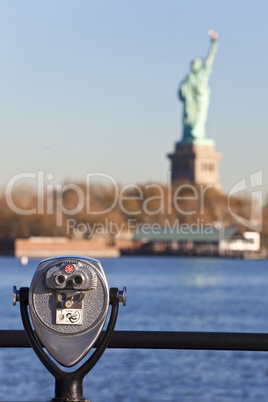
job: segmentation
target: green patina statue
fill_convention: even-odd
[[[179,99],[184,102],[183,127],[183,140],[179,143],[186,144],[214,144],[213,140],[206,138],[205,126],[207,118],[209,104],[210,92],[208,83],[210,75],[212,72],[212,65],[218,45],[218,34],[210,29],[209,34],[213,40],[207,57],[204,61],[201,59],[195,59],[192,63],[190,72],[180,85],[179,92]]]

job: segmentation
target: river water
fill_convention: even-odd
[[[116,329],[122,330],[183,331],[268,332],[268,261],[247,261],[227,259],[209,259],[166,257],[124,257],[116,259],[101,259],[107,275],[110,287],[127,287],[127,307],[121,304]],[[174,401],[268,401],[268,354],[263,352],[208,351],[174,350],[146,350],[108,349],[97,364],[84,380],[84,396],[93,402]],[[54,394],[54,380],[42,365],[31,349],[0,349],[0,401],[48,401]],[[0,306],[1,322],[1,329],[22,329],[19,305],[12,307],[12,286],[29,286],[33,274],[39,262],[36,258],[31,260],[27,266],[22,266],[18,259],[1,257],[0,261],[1,267],[1,302]]]

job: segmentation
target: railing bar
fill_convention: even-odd
[[[142,349],[186,349],[209,350],[236,350],[259,351],[268,351],[268,334],[260,333],[240,333],[218,332],[178,332],[156,331],[114,331],[108,348],[115,348]],[[24,330],[0,330],[0,347],[4,348],[7,347],[30,347]],[[96,341],[95,348],[99,344]]]

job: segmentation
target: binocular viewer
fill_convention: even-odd
[[[83,377],[96,363],[108,345],[116,322],[119,302],[126,306],[126,287],[121,292],[116,288],[109,289],[107,278],[101,263],[94,259],[76,256],[66,256],[42,260],[33,277],[30,288],[13,289],[13,304],[20,302],[22,320],[29,342],[42,362],[56,379],[56,396],[52,401],[61,401],[65,400],[62,395],[62,387],[59,381],[66,383],[65,377],[71,380],[70,374],[75,374],[76,378]],[[73,373],[67,373],[63,371],[50,358],[43,348],[62,366],[71,367],[80,362],[86,355],[100,336],[107,318],[110,303],[112,307],[109,323],[98,347],[85,363]],[[72,390],[68,385],[69,401],[83,401],[82,391],[77,393],[77,385]]]

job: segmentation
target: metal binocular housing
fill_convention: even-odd
[[[29,342],[44,365],[54,376],[56,380],[56,392],[55,401],[63,401],[67,392],[70,401],[83,400],[82,383],[83,378],[99,359],[109,343],[117,318],[119,301],[126,305],[126,288],[120,291],[116,288],[109,289],[107,278],[101,263],[95,259],[77,256],[64,256],[42,260],[33,277],[30,288],[13,289],[13,304],[20,300],[21,314],[23,323]],[[43,346],[59,364],[66,367],[72,367],[81,361],[91,349],[101,333],[107,318],[110,303],[112,307],[109,322],[97,349],[82,366],[72,373],[62,371],[56,363],[51,360],[48,354],[43,351]]]

